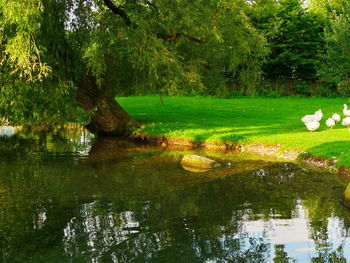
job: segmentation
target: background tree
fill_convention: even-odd
[[[349,24],[350,20],[350,5],[348,1],[340,0],[333,0],[331,1],[321,1],[317,4],[314,0],[310,2],[310,10],[316,14],[322,16],[325,22],[325,32],[324,36],[326,45],[323,52],[322,61],[318,69],[318,73],[323,82],[324,87],[330,92],[334,94],[338,94],[348,96],[350,92],[349,86],[350,82],[350,28]]]
[[[307,10],[305,4],[300,0],[283,0],[279,1],[271,0],[259,0],[252,4],[250,13],[254,26],[264,34],[267,40],[270,53],[263,67],[265,79],[269,82],[281,82],[290,81],[294,82],[307,81],[311,82],[317,80],[317,69],[320,63],[320,54],[323,48],[323,21],[320,16]],[[302,90],[295,90],[298,92],[305,92]]]
[[[343,13],[346,8],[348,4],[348,2],[343,0],[308,0],[307,3],[307,9],[311,12],[317,15],[323,19],[327,23],[329,23],[332,18],[333,16],[334,18],[334,14],[338,14]]]
[[[278,2],[277,12],[275,20],[270,27],[278,25],[277,32],[268,39],[271,52],[267,62],[264,67],[264,71],[269,79],[289,78],[295,79],[312,80],[316,80],[316,68],[319,64],[319,60],[318,55],[322,47],[322,37],[323,27],[320,21],[316,15],[305,11],[302,1],[298,0],[283,0]]]
[[[130,125],[131,118],[114,99],[115,94],[156,93],[154,92],[173,93],[221,89],[226,80],[224,72],[228,70],[233,73],[235,80],[248,90],[259,80],[261,62],[266,54],[264,38],[252,27],[245,13],[246,2],[239,0],[232,1],[224,0],[209,1],[199,0],[194,1],[142,0],[119,1],[107,0],[27,0],[23,1],[5,0],[0,2],[1,60],[1,78],[0,114],[14,123],[24,123],[57,122],[71,118],[81,118],[83,112],[76,109],[78,104],[91,118],[91,128],[101,133],[118,134],[126,134]]]

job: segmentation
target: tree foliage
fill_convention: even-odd
[[[48,122],[55,122],[72,115],[72,104],[73,84],[67,76],[65,66],[61,62],[68,54],[65,46],[61,46],[64,42],[64,32],[57,29],[64,27],[61,20],[49,19],[55,11],[57,15],[64,13],[58,4],[49,9],[44,6],[47,2],[34,0],[22,1],[11,1],[5,0],[0,2],[1,62],[1,68],[0,79],[1,83],[0,104],[0,114],[15,123],[39,123],[44,120]]]
[[[115,95],[147,94],[151,93],[168,94],[208,94],[215,95],[228,93],[235,87],[247,94],[257,94],[262,74],[268,82],[283,79],[312,82],[320,79],[326,83],[325,87],[339,93],[348,86],[349,51],[348,30],[349,3],[344,0],[312,0],[305,2],[298,0],[258,0],[254,1],[236,0],[190,1],[184,0],[27,0],[2,0],[0,4],[0,90],[0,115],[7,118],[13,123],[27,123],[58,122],[69,119],[81,119],[89,116],[96,129],[114,132],[117,126],[127,127],[131,119],[114,100]]]
[[[227,80],[224,73],[230,71],[233,80],[249,90],[259,81],[260,66],[267,52],[264,38],[251,24],[245,12],[247,3],[242,0],[189,1],[107,0],[27,0],[23,1],[11,0],[3,0],[0,5],[1,49],[1,83],[0,114],[13,121],[24,122],[56,121],[74,116],[77,98],[79,105],[92,115],[102,103],[94,101],[96,97],[111,96],[118,94],[124,94],[198,92],[214,93],[224,88]]]

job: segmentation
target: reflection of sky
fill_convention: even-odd
[[[75,144],[79,147],[76,147],[75,151],[79,153],[80,155],[85,156],[90,152],[93,138],[94,138],[94,135],[91,133],[86,131],[82,131],[80,136],[79,139],[75,141]]]
[[[243,222],[242,232],[237,235],[238,238],[242,239],[242,244],[247,245],[249,244],[249,238],[253,238],[261,241],[266,244],[270,244],[270,254],[267,259],[271,263],[275,255],[274,246],[280,244],[284,245],[284,250],[288,255],[288,257],[299,262],[310,262],[312,257],[316,257],[318,252],[315,246],[315,242],[311,239],[310,234],[309,220],[307,216],[307,212],[300,203],[296,208],[295,213],[295,218],[291,219],[275,219],[263,220],[247,221]],[[341,219],[334,217],[328,219],[327,233],[328,237],[327,242],[329,251],[334,251],[341,246],[344,245],[344,256],[348,262],[350,259],[350,241],[344,232]],[[245,236],[242,238],[242,233]]]
[[[350,257],[350,241],[344,228],[342,219],[335,217],[329,217],[327,227],[327,240],[320,241],[326,247],[318,248],[311,236],[312,230],[306,210],[299,200],[293,213],[294,219],[277,219],[278,215],[271,215],[271,219],[250,220],[250,209],[244,210],[239,233],[232,235],[224,235],[220,238],[221,254],[210,253],[210,239],[207,247],[208,251],[202,251],[195,243],[193,247],[199,257],[207,253],[212,254],[206,259],[206,263],[217,262],[222,259],[236,262],[237,257],[243,259],[249,256],[249,252],[259,252],[265,262],[274,262],[276,245],[283,245],[288,258],[290,262],[310,262],[324,251],[333,252],[343,245],[344,251],[344,257],[349,263]],[[168,245],[167,233],[153,232],[153,247],[149,247],[149,243],[143,243],[147,238],[145,233],[139,232],[141,223],[136,220],[133,211],[126,211],[118,213],[111,212],[101,215],[95,212],[99,210],[98,203],[93,202],[82,205],[78,218],[74,217],[65,227],[63,241],[65,245],[65,254],[73,256],[76,251],[93,254],[91,262],[102,262],[103,253],[110,253],[113,262],[128,262],[128,256],[124,255],[110,249],[123,243],[135,253],[134,257],[162,250]],[[240,246],[240,251],[233,251],[229,243],[234,240],[239,240]],[[238,220],[235,215],[232,220]],[[222,231],[226,230],[223,225]],[[324,262],[328,262],[326,257]],[[263,262],[258,260],[253,262]],[[39,216],[38,220],[43,219]]]
[[[0,136],[10,137],[10,136],[14,135],[15,131],[15,128],[11,126],[0,126]]]

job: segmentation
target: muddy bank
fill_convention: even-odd
[[[151,136],[144,132],[134,132],[130,137],[131,140],[155,145],[172,150],[201,150],[211,152],[221,152],[225,153],[229,152],[246,153],[269,159],[282,160],[296,162],[303,166],[320,170],[326,170],[339,175],[342,180],[350,181],[350,169],[343,166],[336,166],[337,158],[329,159],[322,157],[305,154],[303,150],[282,150],[282,146],[280,144],[274,145],[259,143],[244,144],[232,142],[204,142],[181,138],[167,138],[163,136]]]

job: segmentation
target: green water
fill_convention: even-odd
[[[276,163],[252,159],[245,156],[221,156],[218,160],[224,164],[221,168],[205,173],[192,173],[183,169],[179,164],[182,153],[132,144],[128,142],[111,138],[97,139],[82,130],[65,132],[57,130],[53,132],[20,133],[0,138],[0,262],[8,263],[19,262],[91,262],[95,263],[108,262],[350,262],[350,226],[349,213],[339,201],[346,186],[331,174],[309,171],[290,163]]]

